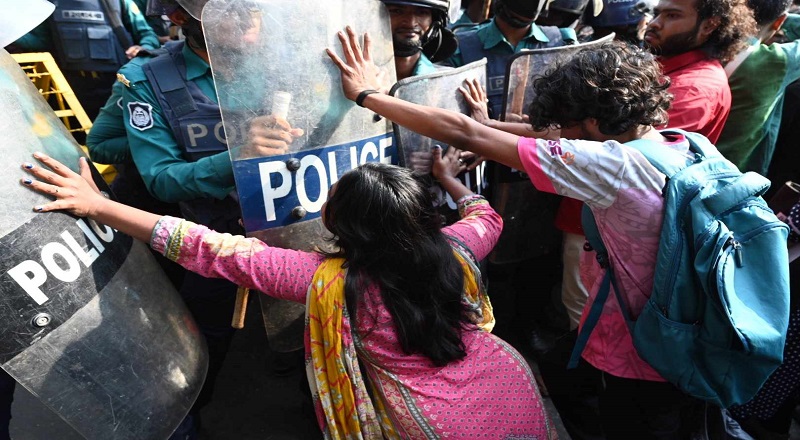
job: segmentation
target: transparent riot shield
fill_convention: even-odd
[[[244,222],[248,235],[260,238],[271,245],[290,249],[309,250],[329,247],[328,234],[322,225],[319,212],[327,197],[329,188],[344,173],[362,163],[374,161],[398,163],[390,123],[346,99],[341,90],[340,73],[324,51],[328,47],[341,51],[337,35],[347,25],[371,35],[373,60],[386,74],[387,85],[395,81],[394,62],[388,13],[378,0],[327,0],[323,2],[300,2],[293,0],[210,0],[203,10],[203,25]],[[266,299],[262,304],[271,347],[280,350],[302,346],[302,332],[286,332],[280,322],[296,322],[304,313],[304,306],[288,303],[280,306]],[[262,124],[264,129],[275,128],[263,122],[270,115],[282,116],[293,128],[303,130],[289,146],[288,153],[270,156],[255,142],[252,130]],[[287,344],[279,340],[284,337],[293,339]]]
[[[544,255],[557,249],[561,242],[561,235],[554,223],[561,199],[559,196],[538,191],[523,172],[494,163],[491,163],[487,170],[492,205],[504,219],[504,228],[498,243],[489,257],[491,262],[497,264],[512,263]],[[543,74],[560,59],[567,57],[583,49],[597,46],[612,40],[615,35],[611,34],[597,41],[576,45],[531,50],[519,53],[509,60],[506,76],[503,121],[521,121],[535,95],[532,85],[536,77]]]
[[[487,60],[483,59],[456,69],[442,69],[430,74],[409,77],[399,81],[390,89],[390,94],[404,100],[418,104],[451,110],[469,114],[469,107],[458,89],[467,80],[478,79],[481,83],[485,83]],[[448,146],[443,142],[428,138],[399,125],[393,124],[396,144],[401,165],[425,173],[429,173],[432,165],[431,150],[434,145],[441,145],[445,150]],[[436,203],[449,222],[458,220],[457,206],[450,196],[436,183],[432,180],[432,188],[436,196]],[[483,193],[483,165],[473,170],[458,177],[463,183],[477,193]]]
[[[55,10],[55,5],[45,0],[29,0],[26,4],[24,8],[19,8],[18,5],[10,5],[11,0],[0,0],[0,11],[5,13],[0,16],[0,47],[5,47],[12,43],[27,33],[45,20]]]
[[[167,439],[191,407],[204,380],[208,360],[204,342],[182,301],[144,244],[108,227],[63,213],[34,214],[32,207],[50,199],[18,184],[14,176],[22,177],[19,164],[32,161],[31,153],[42,151],[76,170],[82,151],[11,56],[0,49],[0,125],[3,175],[9,177],[0,198],[4,210],[0,218],[0,274],[0,367],[87,439]],[[109,191],[97,172],[95,183]]]

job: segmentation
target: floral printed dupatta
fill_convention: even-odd
[[[325,439],[393,439],[402,437],[396,430],[381,398],[373,403],[358,364],[357,334],[355,338],[345,303],[344,286],[346,271],[342,266],[344,259],[327,259],[317,269],[307,295],[305,340],[306,368],[318,422]],[[464,256],[458,248],[455,253],[464,270],[465,286],[465,300],[475,312],[475,323],[488,332],[494,324],[491,306],[480,281],[480,273],[472,258]],[[427,432],[426,438],[437,438],[427,429],[421,426],[421,432]]]

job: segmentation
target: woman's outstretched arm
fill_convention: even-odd
[[[61,210],[69,212],[79,217],[87,217],[118,230],[148,244],[153,231],[161,216],[118,203],[103,196],[93,181],[88,163],[84,157],[79,158],[80,175],[59,162],[41,153],[34,153],[34,156],[43,166],[32,163],[23,164],[23,169],[37,179],[23,178],[22,183],[41,193],[55,197],[54,201],[34,207],[35,212],[44,212]]]
[[[522,165],[517,150],[518,136],[485,126],[462,114],[456,112],[413,104],[381,93],[373,93],[361,98],[362,105],[383,116],[422,135],[442,141],[461,149],[467,150],[516,169],[521,169]],[[378,78],[379,71],[371,59],[369,35],[364,34],[364,47],[362,51],[356,33],[349,26],[345,32],[338,32],[344,55],[344,60],[334,53],[332,49],[327,49],[327,53],[341,71],[343,91],[348,99],[356,101],[364,91],[380,89]]]

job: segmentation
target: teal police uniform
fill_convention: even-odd
[[[126,80],[123,75],[122,80],[115,82],[112,87],[112,93],[105,105],[100,109],[100,113],[94,121],[86,143],[92,161],[103,164],[120,164],[132,161],[127,136],[127,131],[123,122],[122,95]],[[151,59],[148,57],[135,57],[123,67],[124,70],[138,68]]]
[[[160,110],[161,106],[141,66],[127,65],[120,72],[130,83],[128,87],[124,87],[122,111],[131,148],[135,150],[133,158],[150,193],[162,201],[175,202],[208,197],[222,199],[234,190],[234,180],[230,156],[227,150],[192,162],[187,161],[184,155],[184,148],[178,144],[168,121]],[[209,64],[185,45],[181,49],[186,65],[186,79],[194,83],[210,99],[216,102],[217,98],[214,82]],[[152,110],[145,116],[151,118],[150,123],[137,127],[131,124],[130,103],[140,103]],[[222,131],[206,135],[221,135]]]
[[[459,67],[486,57],[487,61],[487,82],[486,86],[489,103],[490,114],[494,119],[499,119],[502,112],[503,96],[507,62],[515,54],[525,50],[560,46],[576,42],[574,30],[567,28],[561,29],[554,27],[540,27],[535,24],[531,24],[529,31],[515,47],[505,37],[497,26],[494,18],[488,21],[456,34],[460,46],[456,51],[444,64]]]
[[[477,35],[482,43],[485,51],[490,54],[505,55],[509,56],[524,50],[540,48],[550,43],[550,39],[540,27],[535,24],[532,24],[529,31],[515,47],[505,38],[500,30],[495,23],[495,19],[493,18],[462,32],[474,31]],[[459,67],[475,60],[466,61],[463,59],[462,50],[460,48],[444,63],[455,67]]]
[[[433,73],[442,68],[438,67],[431,62],[423,53],[420,53],[420,57],[414,67],[412,71],[412,76],[416,76],[428,74]]]

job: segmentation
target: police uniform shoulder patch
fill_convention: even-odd
[[[130,102],[127,104],[130,116],[129,121],[130,126],[138,130],[143,131],[152,127],[153,127],[153,122],[152,107],[150,104],[138,102]]]

